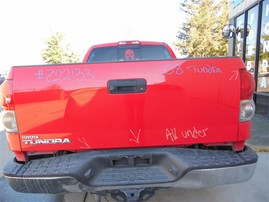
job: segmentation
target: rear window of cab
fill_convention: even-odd
[[[159,45],[134,45],[130,46],[115,46],[98,48],[94,48],[91,52],[87,61],[87,63],[109,62],[125,61],[144,60],[158,60],[171,59],[171,57],[168,51],[165,46]]]

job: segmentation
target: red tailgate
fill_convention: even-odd
[[[238,140],[238,126],[240,99],[240,86],[239,69],[245,67],[239,58],[218,58],[212,59],[129,62],[90,64],[83,64],[25,67],[14,67],[14,95],[15,107],[19,130],[21,137],[21,146],[24,151],[35,151],[38,146],[38,151],[114,148],[184,145],[199,143],[208,143],[230,142]]]

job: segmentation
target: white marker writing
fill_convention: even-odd
[[[197,139],[199,137],[203,138],[203,137],[207,136],[206,131],[209,129],[207,128],[206,128],[198,130],[194,127],[193,128],[193,129],[185,131],[181,131],[182,137],[186,139],[186,138],[190,138]]]
[[[173,142],[178,139],[176,131],[176,128],[172,128],[170,131],[167,127],[166,130],[166,139],[169,140],[169,139]]]
[[[79,139],[81,138],[78,138],[76,139],[80,142],[84,145],[86,146],[80,147],[81,148],[91,148],[88,144],[86,140],[84,139],[86,138]]]
[[[232,80],[237,80],[239,73],[238,71],[232,71],[232,75],[229,80],[231,81]]]
[[[130,132],[132,135],[134,137],[129,140],[131,142],[132,141],[139,144],[140,142],[139,143],[140,139],[139,141],[141,130],[140,128],[137,135],[135,135],[135,134],[130,128]]]

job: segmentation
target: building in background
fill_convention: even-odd
[[[230,24],[233,24],[239,31],[237,35],[229,40],[229,55],[236,56],[240,56],[244,60],[247,69],[253,76],[255,78],[256,86],[254,97],[254,100],[256,104],[256,114],[260,115],[268,119],[269,119],[269,0],[231,0],[230,4],[229,17]]]

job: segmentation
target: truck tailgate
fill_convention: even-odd
[[[245,67],[240,58],[208,58],[207,59],[143,61],[89,64],[75,64],[14,67],[13,76],[13,87],[16,116],[21,137],[21,146],[23,151],[34,151],[37,146],[39,151],[98,149],[163,146],[187,145],[201,143],[220,143],[236,141],[238,137],[238,128],[240,105],[240,84],[239,69]]]

